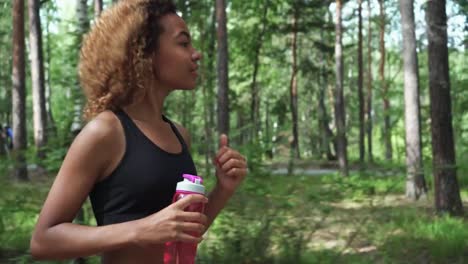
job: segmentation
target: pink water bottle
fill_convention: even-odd
[[[164,256],[164,264],[194,264],[196,255],[197,247],[197,243],[189,243],[176,241],[166,242]],[[173,203],[186,196],[192,194],[200,194],[205,195],[205,188],[202,184],[203,180],[200,176],[198,176],[187,174],[183,174],[184,180],[177,183],[176,191],[173,198]],[[204,212],[204,203],[193,203],[186,207],[184,211],[197,212]],[[200,236],[201,234],[193,233],[190,235],[196,236]]]

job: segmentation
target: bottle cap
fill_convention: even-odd
[[[202,185],[203,179],[199,176],[188,174],[183,174],[183,176],[184,180],[177,183],[176,191],[184,191],[196,193],[204,195],[205,193],[205,187]]]

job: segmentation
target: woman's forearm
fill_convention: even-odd
[[[34,258],[39,259],[66,259],[89,256],[99,254],[103,252],[114,250],[127,246],[135,242],[135,226],[135,221],[98,227],[80,225],[71,223],[62,223],[35,233],[31,241],[31,253]]]
[[[220,187],[216,186],[211,192],[208,196],[208,203],[205,208],[205,215],[207,216],[208,222],[206,227],[208,228],[213,222],[216,217],[219,213],[225,206],[233,194],[233,193],[222,190]]]

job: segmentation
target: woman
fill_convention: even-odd
[[[197,74],[197,63],[202,57],[192,46],[190,35],[185,23],[175,12],[175,7],[170,1],[156,0],[125,0],[105,11],[83,42],[80,61],[80,81],[87,97],[85,116],[91,120],[78,135],[69,150],[41,211],[31,242],[31,254],[37,259],[62,259],[101,254],[103,263],[162,263],[164,243],[170,241],[200,242],[201,238],[189,235],[194,232],[203,233],[210,225],[246,175],[246,160],[238,152],[228,147],[226,135],[221,135],[220,148],[215,159],[217,184],[208,197],[193,195],[170,204],[176,183],[182,179],[182,173],[196,174],[196,170],[189,153],[190,139],[187,131],[181,126],[173,123],[162,114],[164,100],[171,91],[195,89]],[[89,194],[98,226],[92,227],[72,223],[73,219]],[[205,202],[205,214],[182,211],[186,206],[196,202]]]

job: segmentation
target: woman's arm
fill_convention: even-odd
[[[122,127],[116,117],[111,113],[102,113],[93,121],[89,123],[77,137],[70,148],[45,202],[41,212],[32,237],[30,246],[33,257],[40,259],[64,259],[97,254],[107,251],[114,250],[131,245],[136,245],[144,247],[175,240],[178,241],[199,242],[200,238],[187,235],[187,232],[205,230],[206,216],[202,214],[185,212],[182,210],[189,204],[195,202],[207,202],[206,198],[200,195],[194,195],[186,199],[182,199],[159,212],[142,219],[123,223],[99,227],[84,226],[72,223],[73,220],[95,183],[110,173],[117,165],[124,153],[125,143]]]
[[[31,240],[31,254],[37,258],[60,259],[79,256],[85,256],[108,250],[116,249],[131,243],[133,234],[128,224],[104,227],[90,227],[73,224],[73,220],[95,183],[101,179],[109,170],[114,162],[122,157],[125,146],[122,129],[116,117],[110,113],[103,113],[87,125],[76,138],[70,147],[41,211],[38,221]]]
[[[232,149],[228,146],[228,139],[226,135],[222,134],[220,137],[220,142],[219,149],[214,160],[216,171],[217,182],[213,190],[208,194],[208,203],[205,208],[205,213],[207,217],[207,227],[209,227],[219,213],[225,206],[235,191],[247,174],[247,163],[245,158],[238,152]],[[181,133],[188,147],[190,148],[191,140],[189,133],[185,128],[178,124],[175,124]]]
[[[224,207],[245,177],[247,173],[247,163],[245,158],[238,152],[228,146],[228,138],[224,133],[220,137],[219,149],[213,162],[216,169],[217,184],[208,197],[209,201],[206,207],[205,213],[208,219],[207,227],[211,225],[215,218]]]

